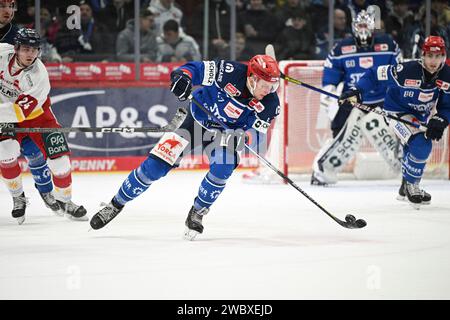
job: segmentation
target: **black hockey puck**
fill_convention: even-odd
[[[350,214],[346,215],[345,219],[347,223],[351,224],[355,223],[356,219],[355,216],[354,216]]]

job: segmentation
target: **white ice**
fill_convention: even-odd
[[[193,242],[183,240],[184,221],[205,172],[174,172],[152,186],[145,194],[126,206],[123,212],[104,229],[88,232],[88,222],[75,222],[53,215],[43,204],[32,184],[31,176],[24,176],[25,191],[31,202],[24,224],[19,226],[10,216],[12,202],[4,186],[0,187],[0,299],[297,299],[450,299],[450,181],[424,180],[423,187],[433,196],[432,204],[418,211],[395,199],[399,181],[344,181],[332,188],[311,187],[306,181],[298,184],[311,196],[341,220],[349,213],[368,221],[368,226],[360,230],[345,229],[334,222],[297,191],[288,185],[249,185],[241,183],[240,172],[231,178],[227,187],[205,219],[205,232]],[[100,201],[109,201],[125,177],[125,173],[115,174],[74,174],[74,201],[83,204],[91,215],[98,211]]]

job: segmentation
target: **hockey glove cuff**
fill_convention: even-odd
[[[187,99],[191,93],[192,89],[192,81],[188,74],[180,70],[176,70],[171,73],[171,81],[170,90],[177,96],[180,101],[183,101]]]
[[[425,138],[438,141],[442,138],[444,130],[445,130],[449,123],[445,118],[436,114],[429,120],[427,126],[427,130],[425,133]]]

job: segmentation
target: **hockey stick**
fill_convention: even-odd
[[[245,142],[245,147],[258,158],[266,165],[275,172],[283,179],[319,208],[326,214],[336,222],[343,227],[350,229],[357,229],[365,227],[367,225],[366,221],[360,219],[356,220],[354,216],[350,214],[346,215],[345,222],[339,219],[329,212],[311,197],[288,177],[280,171],[264,157],[259,154],[248,145]],[[193,103],[218,123],[225,129],[229,129],[229,127],[219,119],[215,116],[207,109],[197,101],[190,94],[189,98]]]
[[[425,132],[428,128],[424,125],[399,118],[384,111],[377,110],[369,107],[363,104],[358,103],[354,103],[353,106],[359,109],[364,111],[373,112],[380,115],[414,127]],[[316,87],[285,75],[280,71],[280,77],[285,80],[294,84],[299,85],[328,96],[339,100],[339,96]]]
[[[76,127],[54,128],[21,128],[7,127],[0,125],[0,134],[5,133],[45,133],[60,132],[64,133],[75,132],[90,132],[113,133],[123,133],[146,132],[172,132],[179,128],[184,121],[187,115],[187,109],[180,107],[168,125],[159,128],[157,127],[87,127]]]

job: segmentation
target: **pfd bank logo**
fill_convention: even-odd
[[[167,115],[169,108],[161,104],[156,104],[146,108],[131,106],[114,105],[114,100],[115,94],[111,95],[104,90],[93,90],[91,91],[81,91],[65,93],[52,96],[51,99],[54,112],[64,127],[141,127],[145,126],[152,127],[160,127],[168,125]],[[85,132],[72,132],[67,135],[69,147],[73,150],[79,150],[97,152],[113,152],[118,156],[122,153],[126,153],[130,151],[145,150],[150,150],[163,134],[151,132],[117,133]],[[97,102],[89,96],[102,96],[101,101],[103,105],[91,105]],[[64,110],[59,113],[58,110]]]

